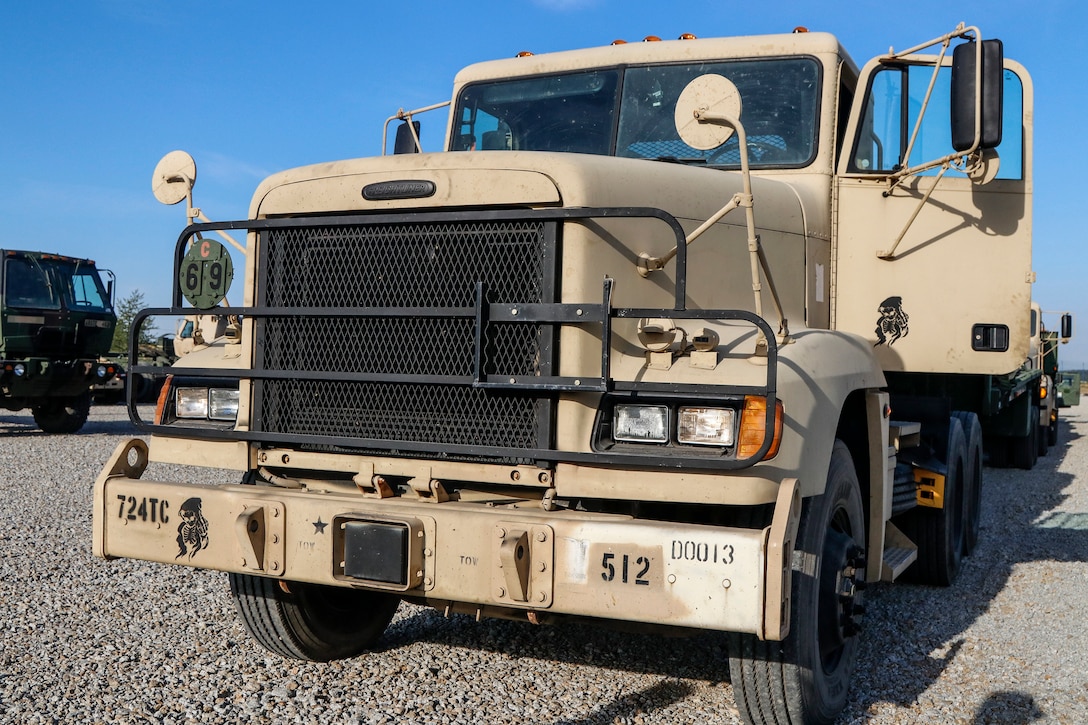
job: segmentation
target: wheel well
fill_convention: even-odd
[[[868,429],[866,417],[865,392],[861,390],[855,390],[847,398],[842,408],[836,430],[836,438],[843,441],[849,449],[862,491],[863,499],[868,498],[869,462]]]
[[[846,445],[850,453],[860,489],[866,527],[865,535],[867,540],[868,536],[869,514],[872,483],[870,479],[868,431],[865,390],[856,390],[850,393],[843,405],[836,429],[836,437]]]

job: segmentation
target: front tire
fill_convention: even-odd
[[[35,422],[42,431],[49,434],[69,434],[77,432],[82,428],[88,418],[92,401],[92,395],[89,389],[86,393],[68,398],[59,398],[51,399],[41,405],[32,408],[32,412]]]
[[[795,567],[792,578],[793,600],[790,615],[790,634],[783,642],[760,641],[753,635],[733,635],[730,647],[730,674],[738,707],[746,722],[763,725],[833,721],[845,706],[849,685],[855,663],[864,572],[864,516],[859,484],[848,448],[840,441],[835,441],[824,494],[804,500],[794,557]]]
[[[322,662],[357,656],[371,647],[385,630],[399,605],[399,598],[392,594],[279,580],[250,575],[230,573],[230,586],[238,614],[250,635],[266,649],[287,658]]]

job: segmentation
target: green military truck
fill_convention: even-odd
[[[962,26],[931,41],[857,65],[832,35],[820,33],[642,42],[504,59],[468,67],[454,81],[443,152],[420,153],[416,112],[400,112],[395,155],[316,164],[272,175],[257,188],[246,220],[188,225],[174,247],[174,304],[139,317],[209,315],[233,321],[168,368],[134,367],[135,372],[168,375],[153,418],[129,411],[149,440],[122,442],[95,482],[93,553],[226,571],[239,616],[258,643],[286,657],[323,660],[359,655],[379,638],[401,599],[456,613],[545,624],[573,619],[683,634],[729,632],[729,671],[741,716],[751,723],[827,722],[847,703],[868,582],[900,579],[948,585],[979,538],[984,436],[1038,443],[1038,371],[1020,373],[1031,343],[1033,91],[1028,72],[975,28]],[[195,163],[174,152],[156,167],[151,185],[160,201],[191,205]],[[217,486],[142,478],[148,460],[233,469]],[[220,307],[234,267],[209,233],[247,231],[242,305]]]
[[[82,429],[89,412],[93,385],[105,383],[116,373],[116,366],[99,358],[109,350],[116,321],[112,301],[113,283],[104,284],[101,274],[110,272],[97,269],[93,261],[39,252],[0,249],[0,407],[15,411],[29,408],[38,427],[46,433],[72,433]]]
[[[974,381],[985,383],[981,390],[971,388],[969,379],[962,380],[965,386],[950,393],[968,406],[972,398],[982,403],[975,408],[983,427],[989,464],[995,466],[1011,465],[1028,470],[1057,443],[1059,425],[1057,380],[1059,343],[1067,343],[1072,337],[1073,317],[1067,313],[1061,315],[1059,330],[1048,330],[1043,323],[1043,312],[1037,303],[1031,303],[1028,353],[1020,368],[1010,374],[982,377]]]
[[[1071,407],[1079,405],[1081,388],[1081,372],[1063,372],[1059,374],[1058,393],[1058,403],[1059,407]]]

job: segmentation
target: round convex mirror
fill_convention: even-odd
[[[680,94],[675,109],[674,118],[677,131],[682,141],[694,149],[709,150],[722,146],[732,135],[734,130],[730,125],[695,117],[697,112],[739,119],[742,107],[740,93],[734,84],[722,75],[706,74],[693,79]]]

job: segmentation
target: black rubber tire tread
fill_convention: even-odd
[[[790,635],[781,642],[761,641],[752,634],[731,634],[729,645],[729,670],[735,698],[741,718],[753,725],[792,725],[833,722],[845,705],[857,651],[857,636],[847,637],[829,677],[821,661],[818,626],[820,620],[818,606],[819,582],[812,573],[821,571],[822,553],[833,519],[845,518],[849,523],[850,537],[859,550],[864,547],[864,514],[859,484],[849,451],[842,441],[835,441],[828,476],[828,484],[824,494],[804,500],[794,559],[793,590]]]
[[[985,440],[985,450],[988,465],[995,468],[1008,468],[1011,464],[1011,454],[1010,450],[1012,439],[1005,437],[992,437]]]
[[[153,401],[153,383],[151,377],[141,374],[130,375],[128,379],[129,384],[134,386],[135,390],[135,398],[137,403],[145,403]]]
[[[1058,417],[1053,422],[1048,425],[1047,430],[1047,436],[1048,444],[1052,447],[1057,445],[1058,439]]]
[[[71,434],[79,431],[83,426],[88,418],[92,400],[92,394],[89,389],[85,393],[69,398],[57,398],[32,408],[32,412],[35,422],[42,431],[49,434]]]
[[[1011,456],[1014,466],[1023,470],[1030,470],[1035,466],[1038,456],[1037,440],[1038,426],[1033,424],[1029,426],[1029,432],[1026,436],[1010,439]],[[1038,419],[1038,410],[1037,406],[1032,406],[1030,414],[1032,422]]]
[[[966,444],[962,423],[956,418],[951,417],[945,462],[947,467],[944,490],[944,504],[942,508],[917,507],[902,516],[900,528],[918,547],[917,559],[904,574],[905,580],[928,585],[949,586],[958,575],[963,555],[965,525],[964,510],[964,484]]]
[[[981,425],[976,414],[969,411],[954,411],[953,416],[959,420],[963,429],[966,445],[965,455],[963,504],[964,504],[963,556],[970,556],[978,542],[980,531],[983,479],[983,442]]]
[[[266,649],[285,658],[319,662],[355,657],[370,648],[383,633],[397,609],[399,598],[392,594],[277,580],[258,576],[231,573],[229,577],[232,596],[239,616],[250,635]]]
[[[1048,454],[1049,444],[1048,426],[1040,425],[1036,433],[1037,449],[1037,457],[1044,457]]]

